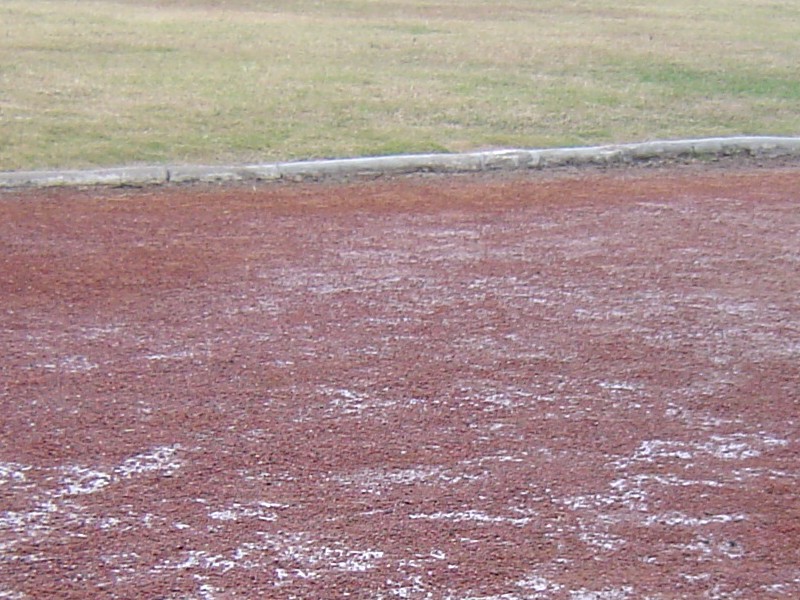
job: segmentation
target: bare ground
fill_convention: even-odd
[[[272,598],[547,599],[800,598],[800,209],[800,167],[788,164],[761,168],[700,166],[532,176],[416,178],[334,185],[25,192],[0,194],[0,348],[0,598]]]

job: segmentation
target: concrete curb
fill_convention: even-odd
[[[421,172],[451,173],[502,170],[535,169],[572,165],[624,164],[652,160],[664,160],[691,157],[740,155],[762,157],[800,156],[800,137],[741,136],[737,137],[665,141],[573,148],[541,149],[515,149],[457,154],[424,154],[231,166],[149,166],[83,170],[0,172],[0,188],[79,186],[144,186],[171,183],[195,183],[321,179],[326,178],[344,178],[380,174],[388,175]]]

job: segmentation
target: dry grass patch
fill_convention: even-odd
[[[5,0],[0,6],[4,35],[0,37],[0,169],[172,162],[244,162],[427,151],[451,151],[502,146],[559,146],[703,135],[800,133],[800,84],[795,66],[800,63],[800,7],[789,0],[667,0],[663,2],[543,1],[510,0],[489,5],[477,0],[361,0],[321,2],[148,0],[62,2],[38,0]]]

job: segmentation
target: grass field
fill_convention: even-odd
[[[276,0],[117,0],[4,0],[0,5],[0,170],[173,162],[243,162],[518,146],[561,146],[695,136],[739,134],[800,135],[800,4],[792,0],[679,0],[615,2],[608,0],[500,0],[345,0],[284,2]]]

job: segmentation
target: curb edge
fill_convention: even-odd
[[[756,136],[736,136],[566,148],[538,149],[511,149],[453,154],[417,154],[224,166],[185,165],[119,167],[83,170],[57,170],[0,172],[0,188],[126,186],[136,187],[172,183],[216,183],[250,181],[300,181],[309,179],[342,178],[381,174],[394,175],[427,172],[450,173],[504,170],[537,169],[573,165],[607,165],[686,157],[746,155],[760,157],[800,156],[800,137]]]

